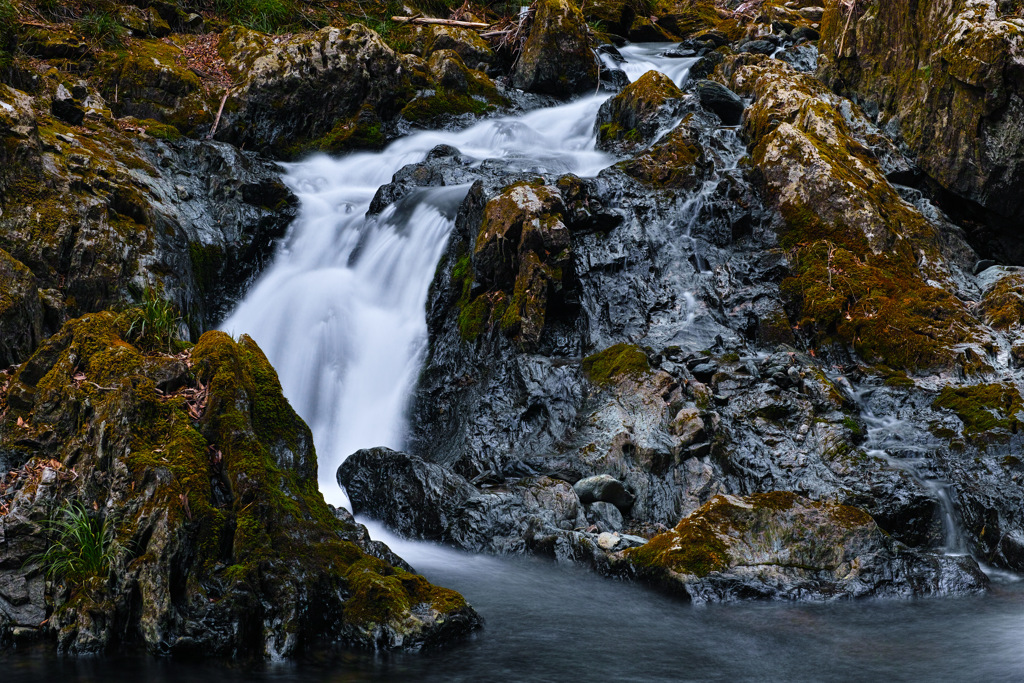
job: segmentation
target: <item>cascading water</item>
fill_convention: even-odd
[[[338,159],[320,156],[289,166],[286,181],[301,200],[301,213],[273,263],[221,327],[228,332],[251,334],[276,367],[286,396],[312,429],[318,453],[320,488],[329,503],[348,505],[333,475],[345,458],[360,448],[383,446],[400,449],[404,440],[406,403],[415,383],[427,339],[424,309],[430,282],[454,221],[454,214],[468,187],[429,188],[417,194],[414,202],[390,207],[378,216],[366,216],[375,191],[405,165],[421,161],[436,145],[449,144],[477,163],[494,158],[511,170],[592,176],[615,160],[595,148],[594,121],[605,94],[515,117],[494,118],[457,132],[422,132],[396,142],[380,154],[356,154]],[[625,47],[626,73],[634,79],[652,68],[661,68],[679,84],[685,79],[692,59],[654,59],[661,46]]]

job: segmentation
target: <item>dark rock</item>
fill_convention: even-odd
[[[702,106],[718,115],[724,125],[739,125],[746,106],[742,99],[735,93],[719,83],[707,80],[698,80],[694,86]]]
[[[596,501],[585,505],[587,521],[596,526],[599,532],[617,532],[623,529],[623,519],[622,514],[616,506],[610,502]]]
[[[635,497],[624,487],[622,483],[609,475],[603,474],[580,480],[573,485],[573,489],[577,494],[581,502],[585,503],[603,502],[610,503],[615,506],[621,511],[628,512],[634,503]]]
[[[571,0],[540,0],[531,29],[512,75],[512,86],[531,92],[541,93],[563,98],[594,91],[598,83],[598,64],[589,35],[588,28],[581,12]]]
[[[792,31],[792,37],[798,41],[804,40],[809,41],[817,41],[820,37],[820,33],[816,30],[808,26],[800,26]]]
[[[80,103],[76,102],[71,93],[66,90],[63,85],[59,85],[51,105],[51,113],[58,118],[72,125],[76,126],[81,125],[85,117],[85,110]]]
[[[775,53],[779,47],[776,44],[768,40],[754,40],[743,44],[739,47],[739,51],[756,54],[760,54],[769,56]]]
[[[667,76],[655,71],[649,71],[634,82],[628,85],[617,95],[602,104],[595,123],[598,133],[597,148],[622,154],[649,145],[664,128],[678,119],[681,108],[683,93]]]
[[[419,457],[383,448],[361,450],[348,457],[337,471],[337,482],[347,491],[355,513],[382,521],[398,533],[415,538],[438,539],[443,536],[463,504],[478,493],[465,479]]]
[[[702,56],[690,69],[690,78],[695,80],[708,78],[714,72],[715,68],[725,60],[725,56],[720,52],[716,51],[712,51]]]

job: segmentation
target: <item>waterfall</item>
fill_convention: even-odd
[[[320,489],[329,503],[347,506],[348,502],[335,481],[335,469],[355,450],[375,446],[402,449],[406,430],[405,414],[427,343],[425,304],[432,276],[454,222],[454,214],[468,187],[428,188],[377,216],[365,215],[376,191],[403,166],[422,161],[430,150],[441,144],[454,146],[475,164],[497,159],[510,170],[594,176],[615,159],[595,149],[594,121],[605,94],[519,115],[484,120],[463,131],[424,131],[396,141],[381,153],[361,153],[335,158],[319,155],[288,166],[285,181],[301,200],[300,213],[270,265],[221,327],[229,333],[252,335],[278,371],[285,395],[311,428],[318,453]],[[644,45],[624,49],[628,76],[633,79],[660,65],[678,83],[682,83],[693,60],[655,58],[663,46]]]

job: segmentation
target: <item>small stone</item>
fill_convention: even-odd
[[[619,534],[605,532],[598,535],[598,544],[600,548],[608,552],[612,551],[620,544],[620,538]]]

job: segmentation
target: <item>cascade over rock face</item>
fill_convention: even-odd
[[[394,556],[348,517],[327,506],[316,487],[316,458],[309,430],[284,399],[275,373],[256,344],[244,335],[238,343],[222,332],[207,332],[193,349],[176,356],[143,351],[128,342],[128,318],[105,312],[70,321],[11,376],[5,375],[0,400],[0,463],[15,476],[6,478],[0,495],[0,586],[24,585],[21,598],[7,590],[0,594],[0,630],[55,634],[61,652],[100,653],[141,646],[153,653],[285,657],[340,643],[374,649],[439,644],[479,626],[479,619],[458,593],[431,585],[425,579],[389,562]],[[109,574],[46,581],[39,553],[47,547],[46,525],[61,506],[75,500],[112,526]]]
[[[852,96],[879,115],[879,125],[898,134],[913,153],[920,168],[944,188],[979,205],[1004,219],[1019,221],[1024,202],[1020,189],[1024,181],[1024,19],[1009,5],[994,0],[941,2],[827,2],[822,24],[819,70],[824,81],[838,91]],[[1012,240],[1004,243],[1019,253]]]
[[[538,4],[532,27],[512,75],[512,85],[527,91],[546,94],[564,98],[596,90],[598,82],[598,64],[585,20],[578,7],[570,0],[541,0]]]

